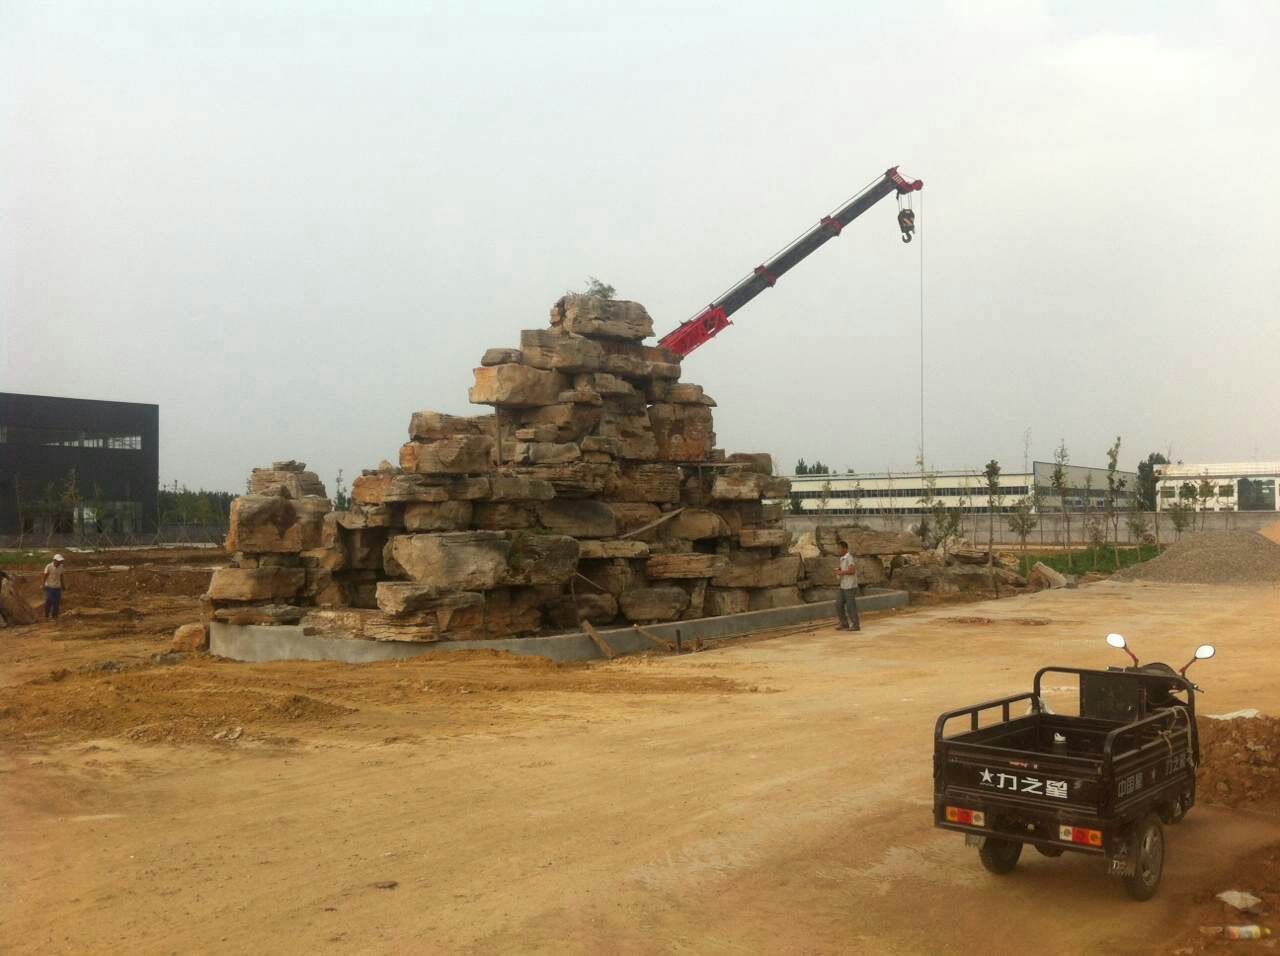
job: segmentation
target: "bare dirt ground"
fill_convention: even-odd
[[[1026,689],[1035,668],[1049,662],[1094,666],[1117,661],[1101,636],[1119,629],[1143,657],[1182,664],[1197,643],[1212,640],[1220,656],[1197,666],[1208,714],[1252,707],[1280,715],[1273,647],[1280,589],[1108,583],[1073,590],[871,617],[860,636],[821,629],[683,655],[567,666],[481,654],[360,666],[302,662],[253,665],[164,655],[172,627],[192,618],[190,589],[171,576],[172,594],[133,589],[135,617],[0,630],[0,833],[0,948],[13,952],[405,952],[1169,953],[1204,949],[1196,925],[1223,917],[1214,892],[1276,884],[1280,815],[1202,803],[1169,834],[1169,859],[1160,896],[1134,904],[1092,858],[1027,855],[1009,878],[989,876],[959,837],[930,827],[932,722],[942,709]]]

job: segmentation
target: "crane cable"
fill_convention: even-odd
[[[916,226],[919,254],[919,338],[920,342],[919,373],[919,413],[920,417],[919,432],[919,440],[920,458],[923,463],[925,452],[925,279],[924,256],[924,240],[922,224],[924,216],[924,196],[921,192],[920,201],[920,221]]]

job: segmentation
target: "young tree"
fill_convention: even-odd
[[[1028,573],[1027,538],[1039,523],[1036,515],[1032,498],[1028,496],[1020,499],[1015,505],[1008,519],[1008,527],[1020,538],[1022,554],[1022,570],[1024,575]]]
[[[921,507],[921,518],[919,524],[919,535],[926,548],[936,547],[940,543],[937,537],[937,529],[931,526],[931,519],[936,498],[936,485],[937,479],[936,472],[927,469],[922,453],[917,453],[916,463],[920,470],[922,486],[922,496],[916,501]]]
[[[850,492],[850,511],[853,518],[853,523],[859,524],[862,507],[861,501],[862,495],[862,485],[861,480],[855,477],[852,483],[852,489]],[[848,474],[853,475],[851,468]]]
[[[1202,531],[1206,526],[1207,514],[1209,510],[1208,503],[1216,497],[1216,489],[1214,485],[1211,481],[1206,470],[1202,476],[1197,486],[1197,495],[1202,503],[1201,510],[1200,525]]]
[[[790,514],[797,515],[803,514],[803,508],[801,500],[798,494],[793,494],[789,497],[790,505]]]
[[[1068,570],[1072,570],[1070,520],[1067,504],[1068,480],[1066,469],[1069,463],[1069,454],[1064,440],[1060,440],[1059,446],[1054,451],[1054,466],[1051,476],[1051,485],[1055,494],[1058,498],[1064,526]]]
[[[603,282],[594,276],[589,276],[587,282],[587,286],[585,290],[585,294],[606,299],[613,299],[616,294],[616,290],[614,286]]]
[[[1001,467],[997,460],[993,459],[986,464],[983,473],[986,485],[989,520],[988,558],[990,563],[993,550],[995,516],[1002,506],[1003,495],[999,482]]]
[[[820,512],[825,515],[828,509],[832,489],[830,481],[824,481],[820,488],[818,504]]]
[[[75,468],[70,468],[59,489],[59,512],[67,516],[69,523],[69,531],[78,537],[83,531],[82,513],[83,497],[79,488]]]
[[[1194,507],[1185,501],[1180,501],[1166,508],[1175,531],[1175,540],[1179,540],[1181,534],[1194,520]]]
[[[1002,497],[999,481],[1001,467],[997,460],[993,459],[986,464],[983,472],[986,484],[989,521],[988,556],[987,561],[992,588],[996,598],[1000,598],[994,572],[994,530],[995,516],[1001,505]]]
[[[15,508],[18,528],[18,549],[23,548],[26,529],[31,503],[27,498],[22,487],[19,477],[15,474],[14,481]]]
[[[1121,438],[1117,436],[1114,443],[1107,451],[1108,466],[1106,479],[1107,483],[1107,492],[1104,503],[1107,518],[1112,530],[1113,540],[1113,553],[1117,569],[1119,564],[1118,537],[1119,533],[1120,515],[1118,504],[1120,494],[1126,485],[1127,480],[1118,476],[1117,472]]]
[[[339,468],[335,481],[335,488],[333,500],[333,506],[335,511],[346,511],[350,509],[351,503],[351,497],[344,483],[343,474],[343,470]]]
[[[1157,485],[1158,481],[1155,471],[1155,465],[1168,464],[1168,459],[1162,454],[1158,452],[1151,452],[1144,461],[1140,461],[1137,466],[1137,484],[1136,493],[1145,511],[1155,511],[1157,507]]]
[[[1140,547],[1148,532],[1148,524],[1142,505],[1141,499],[1135,496],[1130,506],[1128,515],[1126,519],[1126,525],[1134,542]]]

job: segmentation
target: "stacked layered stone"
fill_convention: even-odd
[[[463,417],[428,411],[414,413],[398,463],[365,472],[353,482],[350,510],[333,512],[316,477],[292,462],[253,472],[252,493],[235,501],[228,544],[233,566],[216,572],[209,592],[215,616],[224,620],[297,621],[318,633],[393,640],[482,639],[574,629],[584,620],[601,625],[690,619],[802,603],[810,581],[781,524],[790,481],[775,477],[767,454],[727,455],[714,447],[713,400],[697,385],[679,382],[679,357],[642,342],[652,334],[652,320],[640,304],[571,294],[552,307],[550,328],[522,332],[520,349],[490,349],[475,372],[471,402],[492,407],[491,414]]]

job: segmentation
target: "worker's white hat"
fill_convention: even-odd
[[[56,554],[52,557],[54,562],[62,562],[66,559],[60,554]]]

